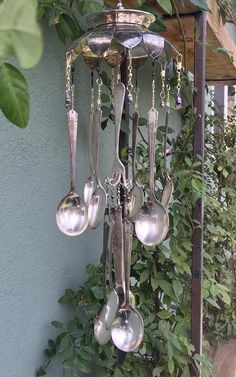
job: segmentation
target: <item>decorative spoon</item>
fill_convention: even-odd
[[[92,101],[90,113],[90,117],[89,134],[89,155],[90,171],[90,175],[87,180],[84,187],[84,199],[86,204],[88,205],[91,199],[92,195],[96,188],[95,174],[94,169],[94,162],[93,143],[93,127],[94,109],[93,98]]]
[[[156,133],[158,118],[158,112],[155,108],[151,108],[148,114],[148,128],[149,150],[149,176],[150,196],[149,201],[145,202],[141,209],[139,214],[135,223],[135,228],[138,239],[144,244],[150,246],[158,245],[164,240],[167,234],[169,227],[169,217],[167,212],[164,206],[156,199],[154,191],[154,176],[155,154],[155,149]]]
[[[97,342],[102,345],[106,344],[110,339],[110,328],[108,328],[107,329],[105,320],[107,316],[108,314],[109,316],[109,308],[108,304],[104,304],[95,320],[94,327],[94,335]],[[104,276],[105,276],[104,283],[105,288],[108,280],[109,282],[109,288],[111,288],[111,258],[112,236],[114,227],[114,223],[112,222],[111,222],[109,227],[109,231],[108,240],[104,240],[108,242],[105,246],[105,267]],[[117,303],[117,308],[118,306],[118,302]],[[109,297],[107,294],[107,298]],[[118,297],[117,300],[118,301]]]
[[[161,202],[164,207],[167,208],[171,200],[173,194],[174,188],[173,182],[169,175],[168,169],[167,166],[167,139],[168,133],[169,119],[169,115],[170,111],[169,108],[167,108],[166,113],[165,131],[164,142],[164,166],[165,184],[164,189],[162,195]]]
[[[123,220],[124,232],[124,259],[126,272],[125,275],[125,303],[119,310],[116,318],[112,325],[111,334],[113,342],[117,348],[124,352],[132,352],[136,350],[140,345],[142,341],[144,333],[144,324],[142,318],[140,314],[130,303],[130,278],[131,256],[132,237],[133,233],[133,227],[130,221],[126,219]]]
[[[120,182],[122,176],[123,179],[123,184],[126,185],[126,175],[125,168],[119,157],[119,142],[121,122],[123,110],[126,89],[123,83],[119,81],[115,86],[114,91],[114,95],[115,117],[115,159],[112,170],[112,176],[110,180],[110,184],[114,186],[117,186]]]
[[[56,219],[57,225],[61,232],[69,236],[76,236],[82,234],[85,230],[87,228],[88,222],[87,206],[82,198],[76,194],[75,186],[76,176],[76,162],[77,140],[78,116],[77,112],[72,109],[67,113],[70,145],[71,176],[71,188],[69,193],[66,197],[62,199],[57,209],[56,215]]]
[[[106,192],[101,183],[98,171],[98,165],[100,141],[100,135],[101,123],[102,113],[101,109],[97,108],[93,115],[93,140],[95,147],[95,158],[94,171],[96,184],[96,188],[92,195],[92,196],[89,202],[88,209],[88,215],[89,225],[93,230],[98,226],[102,219],[104,215],[107,203],[107,196]]]
[[[134,221],[137,217],[142,206],[143,206],[144,200],[144,195],[143,190],[137,181],[136,176],[136,155],[137,139],[137,135],[138,123],[139,117],[138,112],[134,112],[133,117],[132,138],[132,186],[131,190],[129,194],[128,213],[128,216],[131,221]]]

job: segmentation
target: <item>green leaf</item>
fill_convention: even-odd
[[[169,359],[168,362],[168,369],[171,375],[172,373],[173,375],[174,369],[174,363],[173,359]]]
[[[159,286],[157,278],[156,278],[152,276],[151,279],[151,285],[154,292],[158,287]]]
[[[58,321],[53,321],[52,320],[51,325],[56,328],[61,329],[64,327],[62,323]]]
[[[120,368],[116,368],[114,373],[113,376],[114,377],[123,377],[123,373],[122,373]]]
[[[70,345],[71,347],[71,344],[69,336],[66,334],[61,340],[60,345],[59,352],[64,352]]]
[[[140,278],[140,283],[142,283],[146,281],[149,277],[149,271],[147,270],[145,270],[141,273]]]
[[[172,4],[171,0],[157,0],[157,2],[163,10],[165,10],[168,14],[172,14],[173,9],[172,8]]]
[[[21,72],[12,65],[7,63],[0,63],[0,76],[1,80],[0,91],[0,107],[5,116],[14,124],[21,128],[26,128],[29,118],[29,95],[27,82]]]
[[[197,192],[201,192],[202,190],[202,182],[199,180],[193,178],[191,181],[192,186]]]
[[[207,0],[190,0],[190,2],[201,9],[201,10],[210,11],[209,6],[208,8]]]
[[[39,367],[41,368],[36,372],[36,377],[39,377],[44,376],[48,373],[46,371],[43,367]]]
[[[31,68],[38,64],[42,54],[43,47],[41,31],[37,19],[37,0],[6,0],[1,4],[0,13],[0,57],[16,56],[23,68]]]
[[[152,372],[152,377],[160,377],[162,370],[163,372],[163,367],[158,366],[154,368]]]
[[[89,289],[91,290],[93,294],[96,299],[101,300],[104,298],[104,291],[102,287],[98,286],[94,286]]]
[[[100,3],[96,1],[92,1],[90,0],[88,3],[88,8],[90,12],[94,13],[101,12],[103,9],[102,4],[100,4]]]
[[[173,298],[174,296],[174,294],[172,286],[167,280],[159,280],[159,285],[160,287],[167,296],[168,294],[168,296]]]
[[[179,280],[174,280],[172,283],[174,292],[177,298],[182,294],[183,290],[183,286]]]
[[[165,310],[161,310],[163,311],[160,311],[157,313],[159,318],[164,319],[170,319],[168,318],[172,317],[172,313],[169,312]]]

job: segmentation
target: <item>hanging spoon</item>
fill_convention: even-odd
[[[69,193],[66,197],[62,199],[57,209],[56,215],[56,219],[57,225],[61,232],[69,236],[75,236],[79,235],[83,233],[87,227],[88,223],[87,207],[84,201],[81,197],[77,195],[75,191],[76,171],[76,161],[77,139],[78,116],[77,112],[72,109],[67,113],[70,144],[70,149],[71,171],[71,189]]]
[[[114,91],[114,95],[115,117],[115,159],[112,170],[112,176],[110,180],[110,184],[114,186],[118,185],[120,182],[122,176],[123,179],[123,184],[126,185],[126,175],[125,168],[119,157],[119,142],[121,122],[123,110],[126,89],[123,83],[119,81],[115,86]]]
[[[164,207],[167,208],[171,200],[173,194],[174,188],[173,182],[169,175],[168,169],[167,166],[167,138],[168,134],[169,118],[169,114],[170,112],[169,107],[166,112],[165,132],[164,141],[164,166],[165,184],[164,189],[162,195],[161,202]]]
[[[104,304],[95,320],[94,327],[94,335],[97,342],[102,345],[106,344],[110,339],[110,328],[108,328],[107,329],[105,320],[109,311],[109,307],[107,302],[107,304]],[[108,240],[105,240],[105,260],[104,273],[105,279],[104,284],[105,288],[107,284],[107,279],[109,283],[109,289],[111,289],[112,282],[111,281],[111,255],[112,241],[112,237],[114,226],[114,224],[115,223],[111,222],[109,227]],[[109,297],[107,293],[106,294],[107,298]],[[118,301],[117,303],[117,308],[118,306]]]
[[[150,196],[149,201],[145,202],[141,209],[136,221],[135,226],[136,234],[139,240],[145,245],[152,246],[160,244],[165,238],[168,232],[169,226],[169,217],[167,212],[164,206],[156,199],[154,191],[154,178],[155,156],[155,147],[156,133],[158,118],[158,112],[155,108],[151,108],[148,114],[148,128],[149,150],[149,176]]]
[[[116,318],[112,325],[111,335],[113,342],[117,348],[124,352],[132,352],[136,350],[140,345],[143,339],[144,331],[144,325],[143,320],[140,314],[130,303],[130,278],[131,256],[131,249],[132,241],[133,227],[130,221],[126,219],[123,220],[124,232],[124,259],[126,272],[125,273],[125,303],[119,310]]]
[[[98,226],[102,219],[104,215],[107,203],[107,196],[106,192],[101,183],[98,171],[98,165],[100,145],[100,137],[101,123],[102,113],[101,109],[97,108],[93,115],[93,131],[94,139],[93,139],[95,146],[95,162],[94,171],[96,184],[96,188],[91,197],[88,208],[88,215],[89,225],[93,230]]]
[[[128,212],[128,216],[131,221],[134,221],[137,217],[142,206],[143,206],[144,200],[144,195],[143,190],[139,184],[136,179],[136,157],[137,139],[137,135],[138,123],[139,117],[138,112],[134,112],[133,117],[132,138],[132,188],[129,194]]]
[[[120,305],[124,304],[125,290],[125,285],[124,281],[125,275],[123,254],[124,246],[123,237],[122,214],[122,208],[119,206],[113,210],[112,217],[113,226],[112,243],[112,252],[114,265],[115,277],[115,286],[112,291],[108,299],[107,304],[108,309],[106,313],[105,322],[107,329],[111,329],[112,324],[116,317],[117,310]]]
[[[90,113],[89,133],[89,155],[90,171],[90,175],[87,180],[84,187],[84,200],[87,205],[88,205],[94,192],[96,188],[95,174],[94,169],[94,162],[93,143],[93,138],[94,140],[93,133],[93,126],[94,110],[93,99],[92,97],[92,101]],[[92,96],[93,98],[93,93]]]

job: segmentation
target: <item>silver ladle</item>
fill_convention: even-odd
[[[124,84],[120,81],[116,83],[114,90],[114,96],[115,118],[115,159],[112,170],[112,176],[110,180],[110,184],[114,186],[118,185],[121,180],[121,176],[123,179],[123,184],[126,185],[126,175],[125,168],[119,157],[119,143],[121,123],[124,103],[126,89]]]
[[[124,352],[132,352],[136,350],[140,345],[143,339],[144,331],[144,324],[142,318],[140,314],[130,303],[130,278],[131,256],[132,239],[133,231],[133,227],[130,221],[124,218],[123,222],[124,230],[123,229],[124,237],[124,260],[126,272],[125,275],[125,303],[118,311],[117,316],[115,320],[112,325],[111,335],[113,342],[117,348]]]
[[[128,216],[131,221],[134,221],[137,217],[144,202],[144,195],[143,190],[137,181],[136,176],[136,158],[137,138],[137,134],[139,117],[138,112],[134,112],[133,116],[132,137],[132,187],[129,193],[129,201],[127,205],[128,212]]]
[[[88,209],[88,215],[89,225],[93,230],[98,226],[102,219],[104,215],[107,203],[107,195],[105,190],[101,183],[99,175],[98,168],[99,163],[98,162],[99,158],[101,125],[102,111],[98,108],[94,111],[93,118],[93,142],[95,146],[95,155],[94,172],[96,184],[96,188],[92,195],[92,196],[89,202]]]
[[[78,116],[77,112],[72,109],[67,114],[68,125],[70,144],[71,177],[71,188],[69,193],[66,197],[62,199],[57,209],[56,215],[56,219],[57,225],[61,232],[69,236],[76,236],[82,234],[86,229],[88,224],[88,220],[87,207],[83,199],[77,194],[75,189],[76,175],[76,162],[77,140]]]
[[[169,226],[169,217],[166,208],[156,199],[154,189],[154,177],[155,155],[155,148],[156,134],[158,119],[158,112],[155,108],[151,108],[148,114],[148,124],[149,158],[149,175],[150,197],[148,201],[144,203],[136,220],[135,225],[136,234],[139,240],[145,245],[152,246],[160,244],[165,238],[168,232]]]

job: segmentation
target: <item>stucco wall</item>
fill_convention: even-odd
[[[21,130],[10,124],[0,113],[0,158],[1,162],[0,175],[0,306],[0,377],[33,377],[35,370],[43,360],[42,351],[45,347],[47,339],[55,333],[49,323],[53,320],[62,320],[70,316],[69,309],[58,304],[57,300],[67,287],[78,287],[85,279],[85,266],[89,263],[97,263],[102,250],[102,227],[94,231],[89,231],[77,238],[69,238],[59,232],[55,223],[55,212],[58,202],[69,191],[69,164],[68,141],[64,104],[64,49],[51,29],[46,31],[44,56],[38,67],[25,73],[29,81],[31,96],[31,118],[27,130]],[[83,70],[80,80],[81,93],[80,98],[80,124],[78,134],[78,174],[79,186],[78,191],[82,194],[82,185],[88,175],[87,140],[88,110],[88,84],[87,70]],[[103,176],[110,172],[112,163],[113,129],[107,129],[102,135],[101,168]],[[49,371],[48,377],[62,377],[62,371],[54,364]],[[143,99],[147,99],[149,95],[145,78],[145,84],[141,91]],[[176,126],[180,116],[175,114],[171,116]],[[150,69],[142,72],[141,76],[146,77]]]

